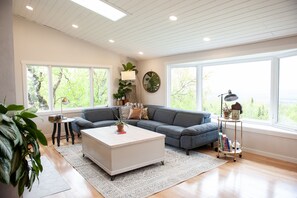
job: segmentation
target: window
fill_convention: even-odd
[[[108,104],[108,70],[106,69],[100,69],[96,68],[93,73],[94,87],[93,85],[94,91],[93,89],[94,97],[94,106],[100,106]]]
[[[109,80],[109,68],[103,68],[77,67],[50,65],[26,65],[27,76],[26,80],[27,90],[27,107],[34,106],[40,111],[55,110],[60,110],[62,98],[65,97],[70,101],[68,105],[63,105],[63,109],[72,109],[86,107],[108,105],[108,93],[109,88],[108,84]]]
[[[172,68],[171,71],[171,96],[170,94],[171,107],[182,109],[191,110],[196,109],[196,68],[194,67],[181,68],[183,67],[179,68]]]
[[[68,105],[63,106],[63,109],[70,108],[87,107],[91,106],[90,103],[90,83],[89,68],[76,68],[58,67],[54,66],[56,67],[52,67],[53,95],[54,109],[58,111],[61,107],[61,98],[65,97],[70,101]]]
[[[169,83],[168,96],[168,106],[181,109],[190,110],[201,110],[210,112],[215,116],[220,115],[220,94],[227,93],[229,89],[240,97],[237,101],[243,106],[243,114],[240,116],[246,121],[282,126],[297,131],[297,80],[296,76],[297,70],[297,52],[296,50],[286,54],[282,53],[274,53],[269,56],[259,55],[243,59],[237,58],[225,60],[184,63],[183,64],[169,65],[168,74]],[[236,102],[225,102],[229,107]]]
[[[278,120],[280,124],[287,126],[297,126],[297,80],[296,76],[297,72],[297,56],[291,56],[293,57],[280,58],[279,75],[279,101],[278,116],[279,114]]]
[[[42,66],[36,66],[28,65],[27,70],[27,99],[28,103],[27,106],[34,106],[37,108],[41,110],[49,110],[49,92],[48,85],[49,81],[48,76],[48,67]]]
[[[203,106],[203,110],[220,115],[220,98],[218,98],[218,94],[226,93],[229,89],[239,96],[238,102],[244,107],[243,114],[242,116],[247,119],[262,120],[266,121],[269,119],[270,97],[270,89],[271,67],[271,61],[258,61],[256,62],[252,62],[229,64],[210,66],[203,67]],[[225,102],[229,107],[235,102]]]

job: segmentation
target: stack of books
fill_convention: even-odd
[[[220,132],[219,135],[219,147],[221,151],[225,151],[230,152],[234,149],[232,149],[232,144],[230,139],[227,136],[227,135]]]

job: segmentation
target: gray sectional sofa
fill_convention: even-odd
[[[148,109],[148,120],[124,120],[128,124],[143,128],[166,135],[165,143],[172,146],[185,149],[188,156],[190,150],[207,144],[211,144],[218,140],[218,133],[217,124],[211,122],[210,113],[204,112],[195,112],[179,110],[153,105],[145,105]],[[82,113],[82,117],[76,118],[74,122],[72,122],[72,129],[80,134],[80,130],[90,128],[109,126],[114,124],[117,120],[116,116],[120,117],[119,110],[120,107],[104,107],[100,108],[85,109]]]

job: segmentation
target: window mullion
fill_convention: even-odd
[[[48,85],[49,101],[49,107],[50,111],[53,111],[54,109],[53,94],[53,87],[52,72],[52,67],[50,64],[48,67]]]
[[[93,107],[94,107],[94,91],[93,87],[94,87],[93,83],[94,83],[93,79],[94,73],[94,68],[90,68],[89,70],[90,84],[90,106]]]
[[[202,66],[197,66],[196,69],[196,101],[197,105],[196,109],[198,110],[202,110],[202,90],[203,76],[202,71],[203,73]]]
[[[271,64],[271,99],[270,108],[271,112],[270,115],[272,122],[272,124],[276,124],[278,121],[278,117],[279,99],[279,58],[273,58]]]

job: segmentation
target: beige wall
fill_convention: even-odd
[[[6,104],[15,103],[16,99],[14,67],[13,68],[14,62],[13,36],[12,19],[13,21],[12,8],[12,0],[1,0],[0,3],[0,103],[3,103],[6,96]]]
[[[145,73],[152,70],[158,73],[161,79],[161,87],[157,92],[152,94],[147,92],[142,89],[142,100],[144,104],[153,104],[166,105],[167,98],[166,94],[167,88],[166,84],[167,82],[167,64],[177,63],[194,62],[240,56],[286,50],[293,49],[297,49],[297,36],[291,37],[245,45],[231,47],[219,49],[197,52],[165,57],[150,60],[138,61],[137,65],[139,69],[139,75],[141,79]],[[287,134],[285,131],[275,130],[279,132],[272,131],[268,128],[259,130],[257,126],[253,127],[244,127],[245,147],[246,151],[275,158],[297,163],[297,153],[295,152],[297,149],[297,133]],[[283,135],[274,135],[278,133]]]
[[[112,90],[111,95],[117,90],[118,82],[116,79],[118,79],[122,68],[122,63],[126,63],[128,61],[134,61],[128,59],[128,58],[103,49],[84,41],[72,37],[53,29],[31,22],[19,17],[14,17],[13,22],[14,49],[15,75],[16,100],[18,104],[24,104],[23,79],[23,70],[22,61],[34,63],[70,64],[79,65],[105,65],[112,66]],[[49,138],[52,128],[52,127],[47,120],[48,113],[40,116],[43,119],[37,119],[38,125]],[[79,111],[75,112],[67,113],[65,115],[70,117],[79,116]]]

